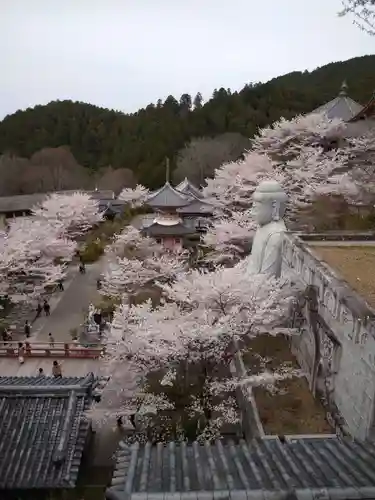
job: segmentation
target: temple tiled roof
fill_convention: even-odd
[[[192,197],[178,191],[167,181],[161,188],[153,192],[147,197],[146,204],[151,207],[160,208],[176,208],[184,206],[191,202]]]
[[[349,121],[363,109],[363,106],[352,99],[347,95],[347,86],[345,82],[342,85],[341,90],[338,96],[332,100],[315,109],[312,113],[318,113],[325,114],[329,119],[333,119],[337,118],[345,121]]]
[[[375,91],[367,104],[355,115],[351,118],[350,122],[357,122],[361,120],[375,120]]]
[[[201,200],[195,198],[187,205],[183,207],[177,209],[177,212],[181,214],[213,214],[214,210],[214,206],[210,204]]]
[[[334,436],[298,436],[281,439],[274,437],[255,440],[250,443],[242,441],[238,444],[218,441],[214,444],[199,444],[173,443],[143,446],[138,443],[128,446],[121,442],[111,488],[107,489],[106,496],[107,500],[139,500],[172,498],[178,500],[189,498],[196,500],[212,500],[216,498],[246,500],[259,500],[270,499],[274,500],[323,499],[350,500],[360,498],[375,498],[375,445],[367,443],[363,444],[350,440],[342,440]]]
[[[90,425],[89,421],[83,416],[90,403],[92,390],[96,384],[96,378],[91,374],[86,377],[0,377],[0,490],[23,489],[43,489],[74,488],[76,484],[83,451],[85,446]]]
[[[5,196],[0,196],[0,213],[23,212],[28,212],[37,205],[41,203],[51,194],[73,194],[79,190],[69,190],[67,191],[61,191],[46,193],[38,193],[25,195]],[[108,202],[114,198],[114,191],[104,190],[106,191],[84,191],[94,199],[100,201],[99,206],[101,208],[106,206]]]
[[[158,223],[154,223],[144,228],[143,227],[142,232],[148,236],[152,237],[175,236],[182,236],[195,233],[195,230],[187,227],[183,224],[179,223],[172,225],[163,225]]]
[[[192,183],[185,176],[185,178],[182,182],[177,185],[175,189],[183,193],[188,195],[192,195],[198,198],[202,196],[202,194],[200,190]]]

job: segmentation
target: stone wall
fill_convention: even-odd
[[[282,273],[302,282],[306,290],[305,301],[301,303],[301,309],[294,315],[293,322],[300,327],[300,334],[292,342],[292,348],[302,368],[306,371],[311,390],[315,393],[323,382],[334,403],[345,422],[348,430],[353,436],[362,439],[375,436],[374,411],[375,379],[375,311],[330,268],[314,254],[313,250],[304,239],[303,235],[298,236],[290,233],[286,235],[283,245],[283,262]],[[345,237],[337,238],[339,244]],[[330,376],[324,377],[324,373]]]

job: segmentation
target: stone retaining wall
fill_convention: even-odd
[[[329,394],[352,435],[361,439],[375,437],[374,412],[375,384],[375,311],[336,273],[315,254],[312,248],[308,246],[307,241],[323,241],[337,241],[338,246],[343,241],[347,241],[344,234],[335,238],[322,235],[307,236],[292,234],[286,234],[283,245],[283,259],[282,274],[302,282],[309,296],[301,311],[300,336],[295,338],[292,345],[293,351],[302,367],[306,372],[313,394],[318,387],[324,371],[329,369],[331,374],[329,378]],[[349,235],[349,241],[369,241],[367,234],[363,239]]]

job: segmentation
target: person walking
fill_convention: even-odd
[[[20,364],[24,364],[24,360],[25,350],[23,345],[20,341],[18,344],[18,360]]]
[[[46,299],[44,299],[43,308],[46,316],[50,316],[50,306]]]
[[[41,304],[40,303],[39,301],[36,309],[36,315],[35,319],[39,318],[41,314],[43,309]]]
[[[58,288],[60,291],[64,291],[63,281],[61,278],[58,282]]]
[[[62,378],[62,372],[61,365],[55,360],[54,362],[53,360],[52,373],[55,378]]]
[[[26,336],[26,338],[29,338],[31,333],[31,327],[27,319],[25,322],[24,328],[24,332]]]
[[[41,366],[38,370],[38,376],[45,376],[44,371],[42,367]]]
[[[55,340],[53,336],[52,337],[52,333],[50,333],[48,334],[49,340],[49,344],[51,348],[53,348],[55,344]]]

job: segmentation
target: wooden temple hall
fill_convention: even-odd
[[[165,184],[160,188],[150,193],[145,203],[155,212],[152,216],[144,219],[141,230],[146,235],[155,238],[169,250],[178,251],[200,238],[200,235],[206,231],[213,213],[214,208],[211,204],[204,200],[201,190],[195,186],[186,178],[174,188],[169,181],[169,165],[167,160],[166,177]]]

